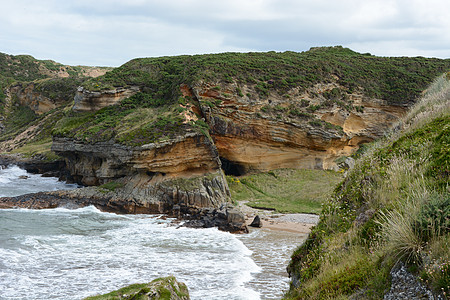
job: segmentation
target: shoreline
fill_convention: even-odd
[[[319,216],[314,214],[296,213],[277,213],[273,211],[252,208],[246,205],[246,201],[239,202],[238,207],[243,213],[245,217],[245,223],[249,228],[258,229],[280,231],[284,231],[301,234],[308,234],[311,232],[311,228],[317,224],[319,220]],[[251,227],[250,225],[257,214],[260,218],[262,223],[262,227]]]

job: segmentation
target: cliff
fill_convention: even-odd
[[[117,143],[130,145],[150,143],[166,138],[172,138],[184,130],[201,128],[211,136],[226,173],[238,175],[256,171],[263,171],[287,167],[295,168],[338,169],[336,160],[354,153],[361,145],[382,137],[399,119],[415,101],[430,80],[449,65],[449,60],[433,60],[421,58],[380,58],[368,55],[363,55],[341,47],[324,48],[315,48],[303,53],[230,53],[211,55],[135,59],[101,77],[84,82],[75,99],[74,111],[89,111],[94,114],[72,127],[63,124],[62,128],[56,130],[56,135],[91,142],[113,140]],[[128,121],[133,118],[138,119],[139,127]],[[107,106],[114,103],[116,108]]]
[[[21,137],[20,142],[9,144],[6,150],[29,145],[26,140],[27,132],[36,132],[32,145],[45,142],[55,153],[63,158],[73,181],[89,186],[115,185],[117,189],[111,197],[118,203],[122,200],[129,201],[132,207],[162,211],[195,209],[200,216],[205,207],[219,208],[231,202],[223,173],[236,175],[282,168],[338,169],[336,161],[352,154],[363,144],[382,137],[416,100],[427,84],[438,74],[450,66],[450,61],[424,58],[381,58],[357,53],[341,47],[326,47],[303,52],[236,53],[135,59],[99,77],[81,80],[78,88],[71,88],[69,93],[74,99],[73,103],[66,103],[47,113],[42,109],[46,103],[43,97],[36,107],[37,94],[27,97],[31,85],[24,85],[15,92],[19,109],[9,109],[11,116],[28,115],[17,126],[7,125],[4,145]],[[26,124],[28,120],[36,120],[36,113],[42,113],[36,126],[48,128],[42,134],[37,131],[30,131]],[[40,88],[41,92],[55,89]]]
[[[75,95],[74,99],[73,110],[77,112],[90,111],[96,111],[102,108],[119,103],[122,100],[134,95],[139,91],[139,87],[132,87],[128,89],[123,88],[119,88],[111,90],[99,92],[92,92],[87,90],[82,87],[79,87]]]
[[[368,97],[359,92],[350,92],[344,87],[335,82],[327,84],[317,84],[301,92],[297,89],[290,89],[282,96],[274,92],[263,98],[257,96],[256,85],[246,85],[239,87],[234,84],[224,84],[212,86],[207,82],[194,87],[193,92],[199,101],[201,110],[210,128],[211,135],[222,159],[237,175],[257,171],[265,171],[281,168],[337,169],[336,159],[345,156],[349,156],[357,150],[360,144],[370,142],[382,136],[403,115],[407,108],[390,104],[383,100]],[[339,98],[331,100],[325,95],[339,90]],[[242,94],[236,93],[237,88]]]
[[[65,106],[72,102],[78,86],[84,81],[92,77],[103,75],[112,68],[77,66],[68,66],[47,60],[38,60],[26,55],[14,56],[0,53],[0,152],[18,151],[27,155],[43,155],[48,158],[55,155],[50,153],[51,136],[50,132],[56,121],[62,117],[61,113]],[[46,144],[45,151],[41,146]]]

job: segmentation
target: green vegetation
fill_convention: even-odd
[[[58,157],[50,150],[51,146],[51,133],[57,121],[61,119],[63,107],[54,110],[42,115],[36,115],[28,106],[16,106],[14,105],[5,118],[3,122],[5,128],[0,136],[0,142],[17,139],[16,146],[12,153],[19,153],[23,154],[27,157],[33,157],[37,156],[49,160],[54,160]],[[30,129],[24,136],[19,135],[26,130],[24,129]]]
[[[114,191],[123,187],[125,185],[122,183],[114,181],[111,181],[100,186],[98,187],[104,190],[110,191]]]
[[[50,99],[55,100],[72,101],[76,91],[78,87],[86,79],[77,77],[68,77],[64,78],[54,78],[42,80],[36,82],[36,91],[40,92],[44,96]]]
[[[201,55],[135,59],[108,73],[101,77],[92,79],[82,85],[90,90],[99,91],[115,87],[136,86],[145,87],[145,92],[155,99],[174,99],[179,93],[180,83],[193,84],[199,80],[231,82],[242,84],[255,84],[260,96],[266,97],[272,90],[282,95],[291,88],[305,89],[317,83],[333,82],[337,76],[337,82],[351,92],[361,86],[367,96],[382,98],[391,103],[403,103],[415,100],[432,79],[450,67],[450,60],[429,59],[421,57],[413,58],[402,57],[396,58],[387,58],[363,55],[346,48],[338,47],[315,48],[301,53],[292,52],[244,53],[228,53]],[[337,100],[345,96],[346,92],[335,88],[324,96],[330,99]]]
[[[167,140],[182,134],[189,130],[197,130],[202,132],[202,124],[198,123],[185,123],[180,113],[178,104],[165,105],[152,104],[151,100],[140,107],[136,109],[133,97],[123,100],[119,105],[106,107],[94,113],[90,112],[86,113],[74,113],[70,111],[66,113],[66,117],[61,119],[56,125],[53,131],[54,136],[70,137],[88,142],[108,141],[112,139],[119,143],[132,146],[137,146],[158,141]]]
[[[15,136],[17,132],[25,126],[28,125],[38,117],[29,107],[25,106],[14,106],[10,112],[6,116],[4,124],[6,123],[5,130],[2,134],[1,141],[11,136]]]
[[[387,137],[371,146],[357,161],[355,167],[335,190],[330,201],[324,204],[319,224],[312,231],[307,241],[294,252],[288,270],[295,281],[286,298],[293,299],[346,299],[356,293],[366,299],[382,299],[389,286],[389,271],[400,260],[437,293],[449,295],[450,267],[450,195],[449,191],[450,157],[450,81],[443,75],[429,88],[422,99],[411,110],[401,125],[403,130],[393,132]]]
[[[102,76],[84,81],[82,86],[91,91],[102,91],[120,87],[139,87],[141,92],[123,101],[118,105],[106,108],[88,116],[66,115],[74,121],[62,120],[53,133],[57,136],[72,137],[89,142],[112,140],[129,145],[139,145],[169,139],[186,130],[193,130],[207,134],[207,127],[184,122],[179,99],[183,98],[180,91],[180,84],[194,86],[201,81],[218,83],[211,88],[217,91],[225,98],[231,96],[222,90],[221,84],[235,83],[237,96],[244,97],[240,88],[244,85],[252,85],[260,97],[266,97],[271,93],[282,95],[294,88],[304,90],[318,83],[329,83],[337,81],[344,88],[337,88],[324,92],[325,103],[310,106],[308,99],[290,107],[268,106],[261,108],[262,112],[269,113],[279,120],[288,117],[310,120],[310,125],[342,132],[343,129],[319,120],[315,120],[313,115],[302,111],[302,107],[311,112],[336,104],[349,110],[355,109],[346,94],[361,88],[366,95],[386,99],[389,103],[400,104],[413,101],[437,74],[450,67],[450,60],[441,60],[421,58],[382,58],[363,55],[342,47],[327,47],[314,49],[301,53],[290,52],[278,53],[229,53],[202,55],[134,59]],[[149,116],[146,122],[140,121],[139,128],[130,124],[125,125],[122,121],[132,114],[143,114]],[[222,104],[204,100],[200,103],[213,109]],[[400,96],[397,89],[401,87],[404,93]],[[188,97],[182,103],[194,101]],[[151,107],[153,116],[147,112]]]
[[[274,209],[279,212],[300,213],[320,213],[322,204],[331,194],[333,188],[338,182],[342,180],[342,175],[336,172],[319,170],[304,170],[282,169],[269,172],[238,177],[226,176],[233,201],[249,201],[246,205],[257,208],[261,208]]]
[[[43,90],[49,93],[64,93],[67,88],[67,82],[71,81],[75,78],[85,78],[83,71],[89,67],[78,67],[64,66],[51,60],[38,60],[28,55],[20,55],[16,56],[0,53],[0,105],[5,97],[5,88],[12,83],[37,81],[49,78],[56,78],[59,71],[66,71],[71,76],[68,78],[61,78],[57,80],[49,86],[48,83],[43,85]],[[73,86],[75,84],[69,84],[69,86]],[[51,98],[52,95],[46,95]]]
[[[85,298],[85,300],[130,300],[149,299],[148,295],[150,294],[152,299],[159,300],[182,299],[189,299],[189,293],[185,284],[177,282],[174,276],[170,276],[168,277],[156,279],[149,283],[143,284],[133,284],[107,294],[89,297]]]
[[[76,67],[66,66],[49,60],[41,61],[27,55],[14,56],[0,53],[0,125],[1,131],[0,142],[16,139],[14,152],[23,154],[29,157],[39,156],[49,160],[57,159],[55,154],[50,151],[51,132],[56,122],[63,116],[61,112],[63,107],[73,99],[77,88],[86,78],[84,74],[90,67]],[[6,99],[6,88],[13,86],[17,89],[34,88],[32,92],[36,92],[56,103],[59,108],[41,115],[36,114],[31,108],[20,104],[16,95],[12,93],[10,98]],[[66,72],[71,76],[59,79],[61,72]],[[19,135],[28,129],[26,135]]]
[[[46,140],[40,140],[36,142],[27,143],[23,146],[14,149],[9,153],[17,153],[22,154],[23,157],[32,158],[38,158],[45,161],[55,161],[62,158],[51,151],[52,142],[51,138]]]

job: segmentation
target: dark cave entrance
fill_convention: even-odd
[[[235,162],[230,161],[225,158],[221,157],[220,158],[221,162],[223,171],[224,171],[225,175],[238,176],[245,175],[245,167]]]

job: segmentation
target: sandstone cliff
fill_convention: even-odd
[[[171,140],[134,147],[122,145],[110,141],[91,144],[70,139],[54,138],[52,150],[65,158],[68,171],[75,182],[92,187],[65,192],[52,193],[58,199],[70,199],[62,202],[55,200],[57,204],[72,203],[83,206],[92,204],[104,210],[125,213],[163,213],[192,220],[187,226],[206,227],[216,226],[227,231],[236,232],[246,231],[242,214],[232,208],[229,189],[222,170],[217,150],[209,138],[202,134],[190,132]],[[21,206],[29,205],[46,207],[48,201],[29,204],[31,200],[26,200]]]
[[[87,90],[82,87],[79,87],[74,98],[73,110],[78,112],[89,111],[96,111],[102,108],[119,103],[122,100],[131,96],[135,94],[139,91],[139,87],[124,88],[120,88],[99,92],[92,92]]]
[[[65,158],[67,166],[74,180],[80,184],[92,186],[104,184],[112,181],[123,182],[123,187],[120,192],[122,196],[129,195],[137,196],[152,204],[157,203],[159,198],[170,198],[170,204],[192,205],[198,207],[216,207],[223,203],[228,202],[229,192],[221,170],[217,151],[214,146],[206,136],[196,133],[188,133],[172,140],[135,147],[126,146],[111,142],[101,142],[90,144],[68,139],[55,138],[52,147],[53,151]],[[203,178],[197,182],[197,178]]]
[[[203,82],[192,89],[200,104],[201,110],[211,128],[210,132],[221,157],[227,166],[238,175],[251,171],[265,171],[280,168],[336,169],[336,159],[343,156],[349,156],[357,150],[360,144],[372,141],[382,136],[406,111],[408,107],[392,105],[383,100],[366,97],[360,92],[348,92],[346,88],[336,84],[319,84],[300,92],[296,89],[290,90],[283,96],[273,92],[267,97],[261,98],[255,90],[255,85],[239,86],[236,82],[229,84],[213,84]],[[342,94],[340,98],[331,100],[324,95],[334,90],[339,90]],[[343,104],[344,99],[348,99],[351,104]],[[240,96],[235,90],[242,91]],[[316,108],[313,112],[311,107]]]

